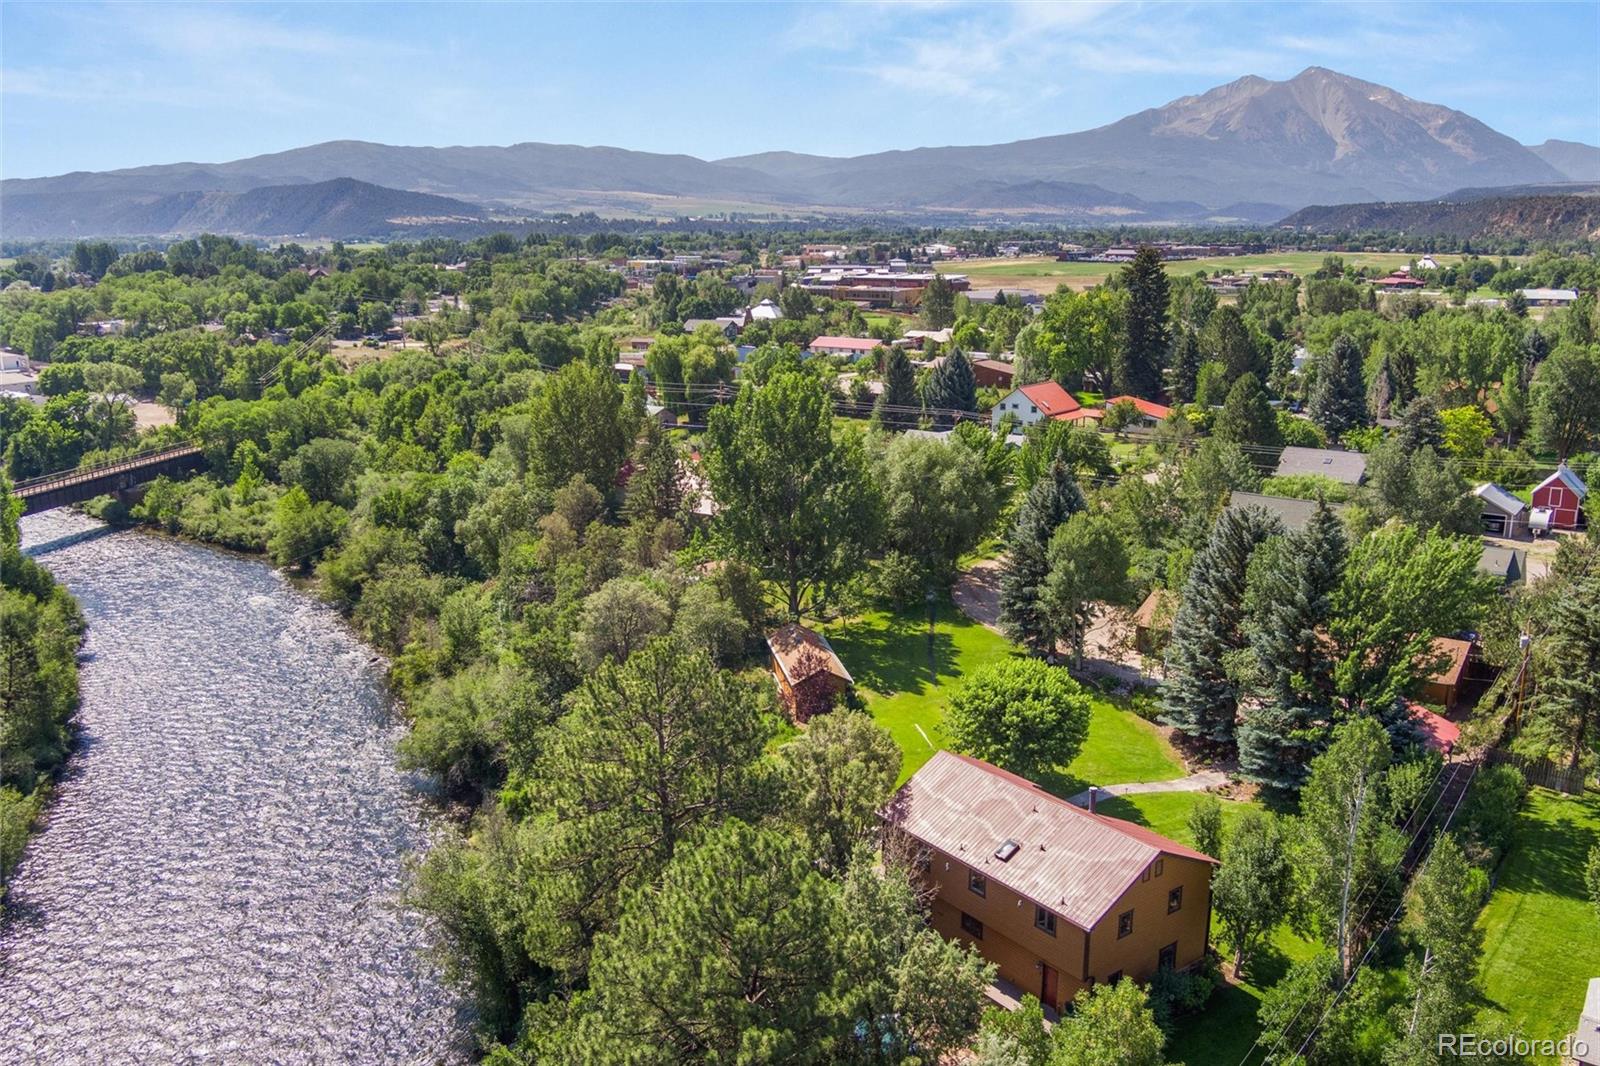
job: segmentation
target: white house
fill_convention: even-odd
[[[1008,393],[991,411],[991,426],[997,429],[1003,420],[1009,418],[1020,425],[1027,426],[1046,419],[1066,419],[1082,409],[1079,404],[1060,384],[1050,381],[1020,386]]]
[[[821,336],[812,341],[808,348],[813,355],[843,356],[855,361],[865,358],[884,342],[871,338],[828,336]]]

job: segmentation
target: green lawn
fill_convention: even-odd
[[[1189,814],[1205,794],[1193,792],[1155,793],[1103,799],[1097,805],[1097,811],[1140,824],[1181,843],[1192,845],[1193,839],[1188,827]],[[1223,824],[1225,834],[1231,830],[1235,822],[1248,809],[1259,805],[1253,802],[1222,800]]]
[[[1519,818],[1516,838],[1503,864],[1494,892],[1479,921],[1485,936],[1480,975],[1488,1002],[1483,1019],[1516,1027],[1529,1037],[1558,1039],[1573,1030],[1583,1004],[1588,980],[1600,974],[1600,918],[1585,897],[1583,866],[1589,849],[1600,842],[1600,794],[1592,791],[1578,798],[1542,789],[1533,789]]]
[[[829,640],[854,677],[871,715],[890,732],[904,753],[900,781],[908,777],[947,743],[942,724],[949,696],[971,670],[1022,652],[1016,645],[957,611],[947,600],[940,602],[931,643],[925,610],[875,611],[826,629]],[[1065,773],[1043,783],[1055,794],[1070,795],[1090,785],[1171,779],[1184,775],[1182,764],[1155,728],[1132,713],[1096,698],[1086,746]]]

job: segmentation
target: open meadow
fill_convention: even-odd
[[[975,259],[938,262],[935,268],[942,273],[967,275],[974,287],[1025,290],[1045,294],[1053,292],[1061,285],[1080,290],[1091,288],[1122,267],[1121,263],[1074,261],[1063,262],[1040,256],[1009,258]],[[1304,276],[1316,270],[1328,252],[1283,251],[1253,255],[1216,257],[1168,262],[1166,266],[1170,274],[1190,274],[1202,270],[1209,274],[1219,270],[1238,273],[1282,269]],[[1408,264],[1418,256],[1410,253],[1353,252],[1340,254],[1348,265],[1356,267],[1375,267],[1388,271]],[[1459,256],[1435,255],[1440,265],[1459,260]]]

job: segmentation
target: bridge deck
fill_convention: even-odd
[[[25,498],[128,472],[135,472],[176,459],[197,455],[202,451],[199,444],[188,444],[155,452],[151,452],[91,467],[33,478],[17,483],[13,488],[13,496]]]

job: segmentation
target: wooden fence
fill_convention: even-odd
[[[1490,763],[1496,765],[1511,765],[1517,767],[1523,774],[1529,785],[1543,787],[1574,795],[1581,794],[1586,787],[1587,776],[1582,767],[1575,769],[1554,763],[1547,759],[1526,757],[1500,748],[1491,748],[1488,753]]]

